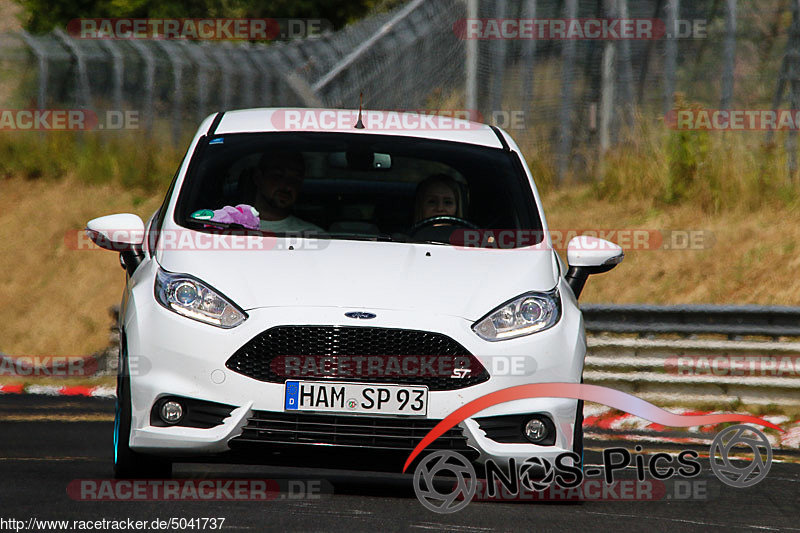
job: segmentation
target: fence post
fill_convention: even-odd
[[[37,101],[37,108],[41,110],[46,107],[48,68],[48,57],[45,48],[38,43],[27,31],[21,29],[20,33],[23,39],[33,52],[37,60],[39,71]]]
[[[619,44],[619,59],[617,63],[620,67],[619,82],[619,100],[622,104],[624,124],[626,131],[633,127],[634,112],[635,106],[633,85],[634,83],[629,39],[622,39]],[[628,5],[628,0],[618,0],[618,11],[620,19],[626,20],[629,18]],[[629,135],[629,132],[625,132],[624,135]]]
[[[532,111],[532,107],[534,92],[536,41],[535,39],[526,39],[522,43],[523,88],[522,93],[524,114],[523,116],[526,124],[531,124],[530,115]],[[526,0],[523,6],[523,11],[522,18],[527,19],[535,19],[537,11],[537,0]]]
[[[616,42],[612,40],[606,40],[604,44],[604,48],[602,57],[600,107],[599,135],[600,153],[601,160],[605,153],[610,148],[611,140],[611,130],[613,119],[615,75],[615,62]],[[605,0],[606,14],[607,17],[613,19],[617,17],[617,4],[616,0]]]
[[[466,75],[465,98],[465,107],[471,112],[478,109],[477,94],[478,47],[478,38],[473,39],[467,38],[465,43],[466,51]],[[467,20],[478,19],[478,0],[467,0]]]
[[[145,86],[144,107],[145,125],[146,129],[151,130],[153,126],[155,78],[155,60],[151,51],[141,42],[131,38],[129,42],[137,51],[143,59],[145,66]]]
[[[666,36],[665,49],[664,72],[664,99],[663,108],[664,114],[670,111],[674,103],[674,96],[676,85],[675,76],[676,78],[677,58],[676,22],[678,18],[680,6],[679,0],[667,0],[666,13]]]
[[[197,44],[180,40],[179,43],[183,48],[185,52],[197,69],[195,82],[197,91],[197,120],[203,120],[208,114],[208,83],[207,62],[206,57],[202,52]]]
[[[254,73],[252,82],[254,87],[258,86],[258,90],[253,89],[250,94],[250,98],[247,107],[253,108],[262,107],[261,100],[268,89],[268,80],[255,58],[254,54],[255,48],[250,42],[243,42],[238,45],[242,55],[246,57],[251,67],[251,71]],[[256,79],[258,79],[258,83],[256,86]]]
[[[119,50],[117,44],[110,39],[100,39],[98,42],[106,49],[112,58],[113,78],[113,100],[116,111],[122,111],[123,103],[123,98],[122,94],[123,90],[124,68],[124,56]]]
[[[732,103],[734,87],[735,56],[737,19],[737,0],[726,0],[725,9],[725,21],[726,33],[723,58],[722,91],[720,109],[730,109]]]
[[[560,135],[558,149],[558,174],[557,179],[560,184],[564,179],[569,166],[572,140],[572,118],[573,88],[575,57],[575,40],[570,39],[563,41],[562,56],[561,95],[561,104],[559,114],[559,121]],[[578,7],[577,0],[565,0],[565,17],[569,19],[577,19]]]
[[[492,44],[492,63],[493,71],[491,95],[491,106],[490,113],[494,116],[495,112],[502,110],[503,104],[503,90],[505,71],[506,49],[507,40],[503,38],[498,38]],[[505,19],[507,10],[507,0],[496,0],[496,8],[495,17],[501,19]]]
[[[786,80],[789,85],[789,106],[792,112],[800,108],[800,0],[793,0],[791,4],[792,16],[792,24],[790,30],[785,59],[785,70]],[[798,144],[797,139],[798,132],[796,128],[790,128],[787,134],[785,145],[787,160],[788,179],[791,184],[796,182],[798,166],[797,157]]]
[[[172,47],[172,42],[168,45],[166,41],[161,40],[154,41],[159,45],[167,56],[171,66],[173,76],[172,111],[172,115],[171,119],[172,125],[172,136],[173,144],[177,145],[180,139],[182,118],[181,113],[181,107],[183,91],[182,88],[182,59],[177,55]]]
[[[800,51],[795,49],[789,52],[788,62],[789,96],[789,106],[793,113],[800,108]],[[791,183],[796,182],[797,178],[798,164],[797,160],[798,142],[798,133],[796,128],[790,128],[787,133],[786,144],[788,178]]]
[[[201,44],[207,53],[217,64],[222,72],[222,76],[219,76],[220,90],[222,96],[221,111],[228,111],[231,107],[231,86],[234,76],[230,61],[220,47],[216,46],[210,46],[205,43]]]
[[[92,107],[91,96],[87,71],[83,53],[72,39],[61,29],[57,28],[53,32],[56,37],[62,42],[76,61],[76,92],[78,96],[78,105],[91,109]]]

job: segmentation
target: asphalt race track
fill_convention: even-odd
[[[657,501],[591,501],[579,503],[513,503],[473,502],[460,512],[444,515],[427,511],[415,497],[409,479],[399,476],[341,471],[292,470],[287,468],[232,465],[176,465],[175,478],[231,479],[236,478],[288,480],[302,478],[323,479],[332,492],[313,499],[296,500],[284,494],[271,501],[82,501],[67,494],[67,486],[76,479],[110,479],[112,450],[113,400],[90,398],[59,398],[25,395],[1,395],[0,408],[0,530],[10,529],[1,519],[78,520],[168,520],[172,518],[225,517],[222,530],[357,531],[539,531],[543,530],[674,531],[800,530],[800,464],[774,463],[767,479],[752,488],[734,489],[719,482],[702,458],[703,470],[697,479],[707,482],[707,496],[705,500],[678,501],[670,498]],[[597,463],[600,454],[588,453],[587,464]],[[601,448],[604,443],[586,442],[588,447]]]

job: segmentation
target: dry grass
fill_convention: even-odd
[[[116,212],[132,212],[146,218],[158,207],[161,194],[143,197],[118,185],[89,185],[72,178],[57,180],[29,180],[14,178],[0,181],[0,273],[0,289],[3,305],[0,311],[0,351],[15,355],[79,355],[92,353],[108,344],[110,320],[108,309],[121,298],[125,275],[119,265],[118,254],[101,250],[75,250],[65,242],[65,236],[74,236],[91,218]]]
[[[543,199],[549,227],[553,229],[641,229],[661,231],[678,230],[704,230],[714,235],[706,249],[674,250],[627,249],[624,263],[611,272],[591,278],[581,298],[585,302],[639,303],[694,303],[788,305],[800,305],[800,278],[795,274],[800,266],[800,210],[778,204],[747,212],[735,210],[718,213],[706,213],[695,205],[685,204],[655,208],[650,203],[635,199],[599,199],[593,186],[583,186],[546,193]]]

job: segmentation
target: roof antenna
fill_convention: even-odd
[[[365,129],[365,127],[362,121],[362,112],[363,96],[363,92],[360,93],[359,102],[359,111],[358,118],[357,122],[354,127],[357,129]]]

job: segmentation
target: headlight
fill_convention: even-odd
[[[488,341],[496,341],[519,337],[548,329],[557,323],[561,315],[561,308],[560,297],[557,288],[547,292],[533,292],[522,295],[496,309],[474,324],[472,328],[480,337]]]
[[[155,296],[157,301],[166,308],[184,316],[209,324],[224,328],[231,328],[239,326],[248,316],[234,304],[202,282],[185,274],[176,274],[167,272],[159,268],[155,283]]]

